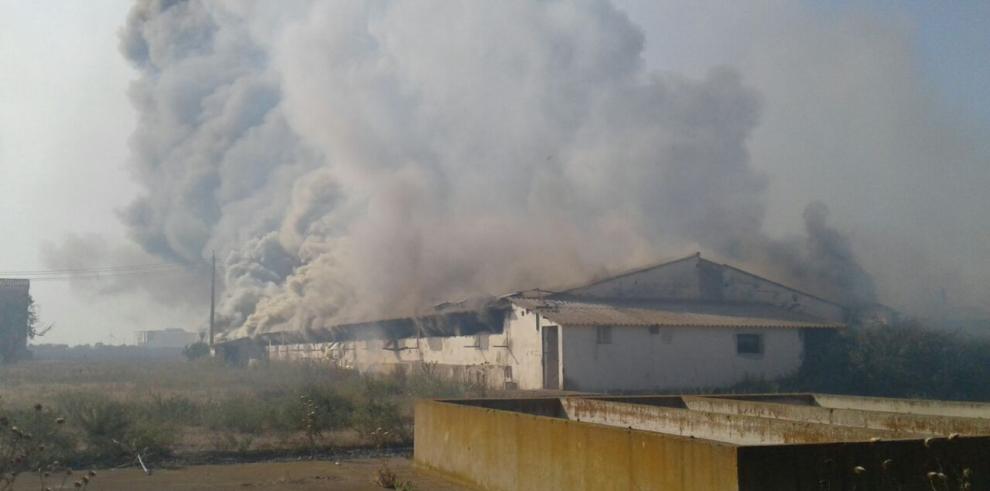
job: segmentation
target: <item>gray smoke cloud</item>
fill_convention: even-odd
[[[761,99],[731,68],[717,68],[701,79],[651,73],[642,66],[643,34],[626,16],[606,1],[560,2],[508,1],[455,6],[446,2],[292,2],[275,11],[265,4],[146,1],[135,5],[121,34],[121,51],[140,73],[130,92],[140,120],[132,139],[134,173],[146,190],[122,215],[131,237],[148,253],[187,265],[201,264],[216,249],[224,264],[221,322],[238,335],[285,329],[304,329],[353,320],[411,314],[424,305],[479,294],[581,281],[606,268],[628,267],[695,246],[733,259],[770,265],[791,278],[849,300],[873,301],[875,289],[842,235],[827,225],[822,205],[806,209],[806,240],[776,241],[763,234],[768,177],[751,167],[746,144],[760,117]]]
[[[47,281],[56,278],[68,278],[75,290],[94,296],[126,294],[136,292],[142,292],[159,304],[172,308],[183,308],[190,305],[203,305],[209,294],[209,273],[204,264],[186,265],[182,267],[166,262],[141,250],[133,244],[112,244],[104,237],[97,235],[69,235],[58,243],[43,243],[40,249],[41,260],[55,272],[37,277],[34,281]]]

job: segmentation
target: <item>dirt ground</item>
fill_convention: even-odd
[[[149,477],[139,469],[97,470],[97,475],[86,489],[96,491],[172,490],[180,491],[219,490],[269,490],[306,491],[310,490],[379,491],[383,489],[372,482],[381,464],[385,461],[401,480],[409,480],[416,491],[466,491],[470,489],[451,482],[430,473],[414,468],[410,460],[402,458],[339,461],[302,461],[267,463],[191,466],[178,469],[155,469]],[[41,489],[37,476],[21,475],[15,491],[31,491]],[[59,482],[47,484],[54,490],[59,489]],[[67,481],[64,489],[74,489],[72,482]]]

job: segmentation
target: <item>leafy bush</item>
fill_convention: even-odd
[[[990,400],[990,351],[990,341],[973,338],[961,334],[927,328],[915,321],[907,321],[888,326],[867,326],[849,329],[845,332],[810,332],[806,334],[806,356],[802,367],[796,375],[772,384],[748,381],[731,389],[735,391],[752,390],[812,391],[895,397],[911,397],[966,400]]]
[[[151,395],[150,400],[140,405],[140,410],[143,417],[159,423],[170,422],[186,425],[197,425],[201,422],[202,410],[201,405],[182,395],[172,395],[166,396],[156,393]]]
[[[397,404],[388,401],[374,400],[368,400],[357,406],[353,415],[352,426],[362,437],[377,446],[383,446],[390,443],[403,442],[409,441],[406,420],[400,412]]]
[[[124,440],[131,423],[131,419],[124,404],[107,399],[99,395],[79,392],[63,394],[60,398],[59,405],[71,422],[80,428],[84,434],[86,446],[102,455],[110,455],[117,446],[114,441]]]
[[[288,428],[299,430],[305,430],[306,420],[310,420],[308,424],[321,432],[337,430],[348,426],[351,422],[354,405],[352,401],[341,395],[333,388],[309,386],[302,389],[299,396],[286,408],[285,421],[295,423]]]
[[[59,395],[59,406],[70,420],[81,430],[86,452],[91,459],[101,462],[117,462],[137,452],[145,456],[160,456],[169,454],[176,438],[174,428],[169,424],[142,416],[138,410],[123,403],[105,398],[99,395],[85,392],[70,392]]]
[[[170,456],[177,440],[177,436],[174,426],[170,424],[142,419],[132,420],[124,440],[118,442],[121,449],[133,459],[134,454],[140,454],[144,460]]]
[[[211,429],[233,431],[241,433],[251,433],[269,429],[277,429],[279,418],[279,407],[284,402],[266,400],[245,394],[240,394],[206,404],[202,417],[206,426]]]

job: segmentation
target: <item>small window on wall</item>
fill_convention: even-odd
[[[739,355],[757,356],[762,355],[764,351],[763,336],[762,334],[736,334],[736,350]]]
[[[597,344],[612,344],[612,326],[598,326],[596,332],[596,340]]]

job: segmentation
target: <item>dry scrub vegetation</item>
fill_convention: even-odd
[[[418,397],[447,397],[480,395],[483,388],[449,382],[422,370],[374,377],[320,365],[275,364],[247,369],[229,366],[203,358],[194,362],[154,360],[141,363],[109,361],[31,361],[0,368],[0,400],[5,414],[30,416],[36,403],[65,419],[64,430],[50,436],[37,432],[38,444],[48,438],[47,447],[60,454],[51,458],[77,466],[99,466],[133,463],[139,453],[146,461],[157,462],[176,457],[192,461],[332,453],[347,448],[380,448],[408,446],[411,442],[412,403]]]

